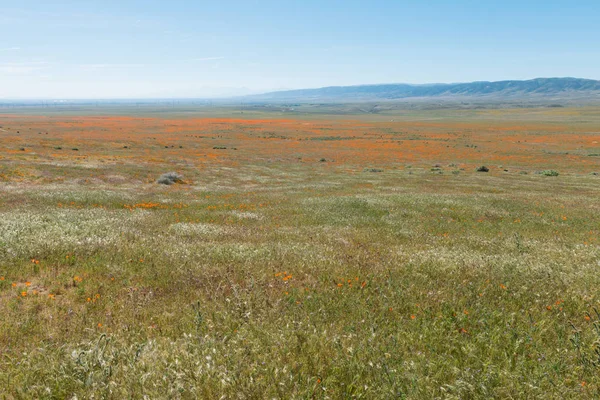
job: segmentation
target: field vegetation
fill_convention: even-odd
[[[332,399],[600,398],[600,156],[600,108],[559,108],[403,111],[344,115],[230,110],[142,112],[132,111],[102,115],[97,109],[60,112],[5,110],[0,119],[0,398],[31,398]]]

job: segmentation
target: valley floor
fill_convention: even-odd
[[[6,398],[340,398],[468,399],[473,398],[597,398],[600,394],[599,356],[600,350],[600,184],[600,164],[600,109],[562,109],[435,111],[369,116],[215,113],[201,116],[170,114],[91,115],[84,112],[43,115],[0,113],[0,393]],[[183,174],[183,184],[157,185],[158,176],[171,170]],[[490,172],[475,172],[483,164]]]

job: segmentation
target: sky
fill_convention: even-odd
[[[600,2],[596,0],[506,0],[502,1],[432,0],[427,1],[383,0],[294,0],[290,1],[252,0],[146,0],[142,1],[82,0],[0,0],[0,98],[166,98],[227,96],[286,89],[381,83],[441,83],[570,76],[600,80]]]

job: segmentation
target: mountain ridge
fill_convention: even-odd
[[[458,83],[409,84],[403,83],[355,85],[351,86],[332,86],[310,89],[301,89],[272,92],[246,97],[259,100],[274,100],[319,101],[330,100],[334,101],[353,100],[387,100],[414,98],[467,97],[491,97],[504,98],[527,97],[587,97],[600,98],[600,81],[596,80],[566,77],[567,78],[538,78],[527,80],[482,81]]]

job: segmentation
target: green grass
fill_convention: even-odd
[[[111,398],[136,397],[284,397],[382,398],[593,397],[599,373],[594,365],[598,292],[598,244],[583,242],[598,235],[597,178],[571,177],[551,187],[540,177],[480,178],[476,176],[410,176],[399,172],[369,176],[375,189],[359,189],[360,178],[341,176],[305,176],[313,185],[287,196],[298,184],[266,186],[259,191],[161,190],[152,185],[89,191],[75,187],[25,192],[5,190],[3,200],[24,197],[26,206],[2,210],[0,245],[4,320],[1,333],[4,356],[0,384],[16,397],[64,397],[94,394]],[[122,204],[163,203],[167,208],[126,210]],[[25,298],[9,282],[33,282]],[[238,209],[241,204],[260,205],[250,211]],[[32,286],[44,294],[32,296]],[[58,202],[75,205],[56,208]],[[318,186],[326,178],[329,188]]]

